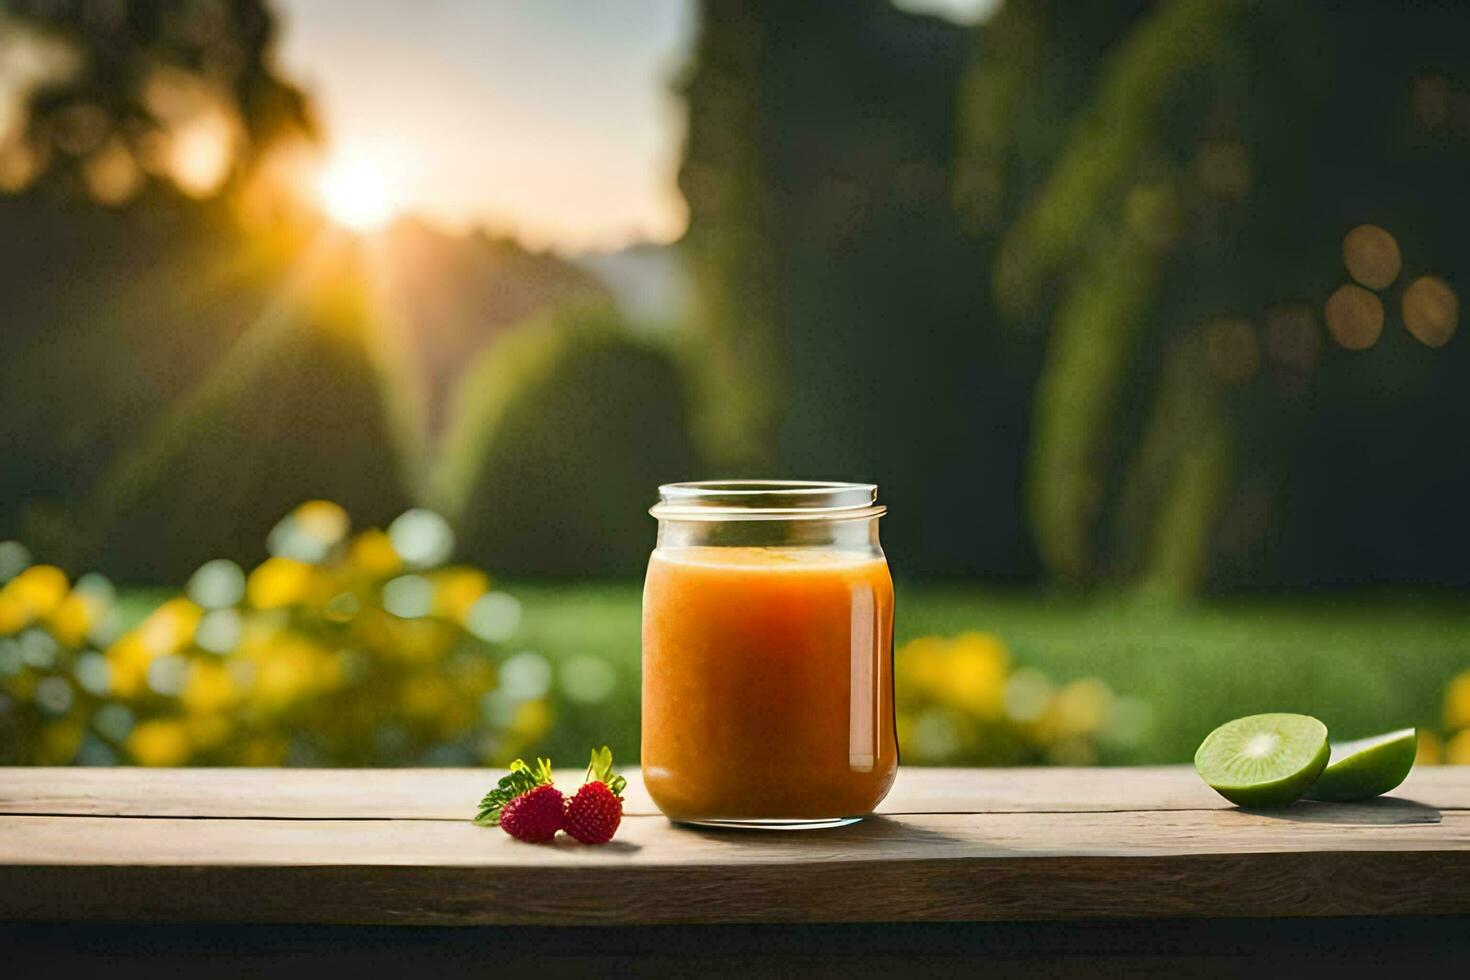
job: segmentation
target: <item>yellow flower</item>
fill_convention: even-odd
[[[48,616],[68,595],[69,583],[65,574],[57,567],[46,565],[36,565],[24,570],[5,586],[4,593],[14,598],[26,612],[28,622]]]
[[[1104,681],[1096,678],[1084,678],[1070,683],[1061,689],[1047,707],[1037,725],[1038,736],[1049,743],[1096,733],[1105,726],[1113,703],[1113,693]]]
[[[1421,729],[1417,732],[1417,745],[1414,765],[1439,765],[1442,761],[1442,750],[1441,741],[1435,733]]]
[[[1446,690],[1444,706],[1444,718],[1446,727],[1450,729],[1470,728],[1470,669],[1461,673],[1451,680]]]
[[[473,604],[488,591],[490,583],[487,575],[480,570],[464,567],[456,567],[443,570],[433,575],[431,580],[434,586],[434,614],[463,624]]]
[[[933,696],[943,689],[946,641],[939,637],[930,636],[917,638],[904,645],[895,656],[895,665],[898,676],[899,693],[907,698],[918,698],[924,696]]]
[[[305,600],[311,583],[312,566],[288,558],[272,557],[264,562],[251,573],[247,581],[247,595],[249,603],[257,609],[268,610],[299,604]]]
[[[357,570],[363,574],[373,578],[385,578],[398,571],[401,566],[401,558],[395,550],[387,533],[379,529],[374,528],[361,533],[354,538],[348,549],[348,562]]]
[[[510,726],[509,734],[522,741],[530,741],[540,738],[549,729],[552,722],[552,709],[546,701],[538,699],[522,703],[518,708]]]
[[[30,623],[30,612],[23,600],[7,588],[2,588],[0,592],[0,635],[6,635],[18,633]]]
[[[1459,732],[1446,743],[1444,750],[1444,763],[1452,765],[1470,765],[1470,729],[1466,729]]]
[[[203,613],[203,609],[185,597],[176,597],[165,602],[142,622],[136,631],[149,652],[155,656],[177,652],[191,643]]]
[[[382,644],[376,648],[383,653],[405,663],[424,665],[435,663],[444,657],[457,639],[458,630],[441,621],[430,619],[401,620],[390,618],[385,622],[386,632]]]
[[[238,697],[239,692],[229,670],[224,664],[207,661],[196,661],[181,696],[182,705],[189,713],[206,714],[221,711],[231,706]]]
[[[307,641],[283,636],[277,644],[262,648],[256,654],[256,668],[250,694],[251,702],[268,711],[281,711],[299,699],[324,686],[324,681],[329,671],[335,675],[335,664],[323,664],[329,659],[325,650]]]
[[[105,653],[109,668],[109,681],[111,689],[118,697],[125,699],[136,696],[143,690],[148,667],[154,656],[138,630],[133,630],[119,638]]]
[[[73,591],[50,614],[48,625],[51,633],[59,643],[68,648],[76,648],[82,644],[92,626],[94,618],[93,606],[88,597]]]
[[[301,531],[322,543],[328,545],[334,544],[346,536],[350,526],[350,518],[344,508],[334,502],[326,500],[310,500],[301,505],[292,513]]]
[[[947,652],[943,684],[944,700],[975,717],[988,720],[998,718],[1003,714],[1005,681],[1009,665],[1009,655],[1003,645],[993,636],[976,632],[969,632],[956,637],[950,644]]]
[[[155,719],[142,722],[130,733],[126,741],[126,747],[130,755],[141,765],[160,767],[181,765],[188,759],[190,748],[188,735],[183,723],[172,719]]]

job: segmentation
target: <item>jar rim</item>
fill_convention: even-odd
[[[649,510],[655,518],[682,520],[848,520],[881,516],[887,509],[877,503],[877,484],[830,481],[748,479],[691,481],[665,484],[659,487],[659,503]]]

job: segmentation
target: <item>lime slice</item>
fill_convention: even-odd
[[[1329,753],[1326,726],[1311,716],[1282,713],[1269,713],[1240,718],[1220,726],[1207,736],[1195,754],[1195,767],[1202,779],[1229,801],[1245,807],[1281,806],[1298,799],[1309,789],[1327,764]]]
[[[1411,770],[1417,751],[1417,729],[1409,728],[1359,740],[1331,745],[1330,761],[1308,794],[1319,800],[1346,801],[1363,800],[1386,793],[1399,785]]]

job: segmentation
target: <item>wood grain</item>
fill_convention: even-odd
[[[0,770],[0,918],[21,921],[284,923],[540,924],[980,921],[1102,917],[1470,914],[1470,770],[1423,770],[1395,797],[1358,805],[1304,804],[1273,814],[1236,811],[1204,788],[1187,768],[1133,770],[905,770],[880,816],[840,830],[798,833],[709,832],[674,826],[651,812],[636,779],[628,790],[631,813],[611,846],[524,845],[464,820],[489,778],[481,771],[290,771]]]
[[[494,780],[495,774],[481,769],[388,770],[47,768],[0,768],[0,814],[37,814],[280,818],[285,819],[463,819]],[[904,768],[879,813],[1087,812],[1117,810],[1225,809],[1230,806],[1184,767],[951,770]],[[1455,767],[1417,769],[1395,795],[1426,801],[1440,810],[1470,809],[1470,780]],[[658,815],[635,773],[625,794],[627,814]],[[580,771],[557,772],[559,785],[577,785],[583,776]]]

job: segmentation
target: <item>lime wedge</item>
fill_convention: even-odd
[[[1316,799],[1336,801],[1357,801],[1380,795],[1394,789],[1406,778],[1414,763],[1417,747],[1417,729],[1409,728],[1363,739],[1332,745],[1329,763],[1311,789],[1309,795]]]
[[[1326,726],[1311,716],[1282,713],[1270,713],[1244,717],[1221,725],[1206,737],[1195,755],[1195,767],[1202,779],[1225,798],[1243,807],[1265,807],[1285,805],[1299,798],[1310,788],[1326,766],[1329,756]]]

